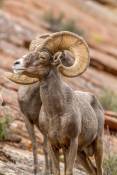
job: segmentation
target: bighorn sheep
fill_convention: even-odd
[[[39,115],[42,103],[41,102],[40,95],[39,90],[40,92],[40,87],[38,82],[34,84],[33,85],[21,86],[18,91],[18,99],[20,108],[24,115],[24,118],[27,129],[30,136],[30,138],[32,142],[33,155],[34,161],[34,174],[37,175],[38,171],[38,165],[37,150],[36,139],[34,129],[34,125],[36,125],[39,130]],[[49,163],[47,149],[47,137],[45,133],[44,138],[44,144],[43,149],[45,157],[45,170],[44,174],[47,175],[49,174]],[[35,42],[37,41],[39,45],[39,41],[41,42],[43,39],[48,37],[50,35],[44,35],[36,37]],[[26,83],[26,81],[22,82],[20,77],[16,79],[21,82],[17,82],[21,84],[25,83],[26,84],[30,84],[30,81]],[[35,50],[35,48],[32,49]]]
[[[38,124],[40,110],[42,102],[41,103],[40,92],[40,84],[37,82],[36,84],[37,79],[32,79],[26,76],[24,76],[16,74],[7,73],[7,78],[8,78],[12,81],[19,84],[23,84],[24,85],[20,87],[18,91],[18,99],[19,105],[21,110],[24,115],[24,118],[25,122],[30,138],[32,142],[33,153],[34,161],[34,174],[36,175],[38,171],[38,161],[37,156],[36,139],[34,130],[34,126],[35,124],[38,128],[39,130],[39,122]],[[48,159],[47,140],[47,137],[45,133],[44,138],[44,144],[43,148],[45,157],[45,173],[43,174],[47,175],[52,171],[50,166],[48,165],[51,165],[51,161],[50,163]],[[62,56],[60,58],[63,64],[69,66],[73,64],[73,60],[72,56],[67,53],[68,52],[63,52]],[[50,36],[50,34],[47,34],[43,35],[38,35],[32,43],[36,45],[37,45],[38,42],[38,46],[40,42],[49,36]],[[30,49],[33,51],[37,48],[36,47],[34,47]],[[28,86],[23,86],[26,85]],[[33,83],[35,84],[32,84]]]
[[[79,159],[82,164],[90,175],[102,175],[102,166],[103,144],[102,138],[103,134],[104,122],[103,111],[101,105],[93,94],[74,91],[62,80],[59,74],[59,70],[64,76],[70,77],[74,77],[79,75],[85,71],[88,66],[89,62],[89,55],[88,48],[86,42],[82,38],[75,34],[68,32],[58,32],[48,37],[45,41],[38,45],[37,49],[33,52],[31,51],[20,59],[16,60],[13,67],[14,72],[34,78],[40,81],[40,95],[42,103],[42,107],[40,113],[39,122],[39,126],[42,132],[48,134],[49,149],[51,158],[53,163],[54,175],[60,175],[59,160],[59,149],[63,148],[65,167],[65,175],[73,175],[73,166],[76,158]],[[67,50],[71,51],[73,55],[75,60],[73,65],[69,67],[64,66],[60,60],[61,54],[55,54],[59,51],[64,51],[62,50]],[[96,169],[89,157],[89,156],[94,155],[96,163]],[[32,48],[34,46],[32,43]]]
[[[37,175],[39,170],[38,169],[38,164],[37,151],[36,138],[34,130],[34,124],[39,130],[39,115],[42,103],[41,102],[40,95],[39,90],[40,92],[40,87],[38,81],[37,83],[37,79],[32,79],[26,76],[15,75],[8,72],[7,71],[6,75],[10,80],[16,83],[23,85],[19,88],[18,93],[18,99],[19,105],[21,110],[24,115],[24,118],[26,126],[27,129],[32,143],[33,154],[34,162],[34,175]],[[45,157],[45,170],[44,174],[47,175],[49,174],[50,168],[49,170],[49,165],[47,149],[47,137],[45,133],[44,138],[44,144],[43,149]],[[33,41],[33,44],[35,41],[35,44],[41,42],[50,35],[48,34],[44,35],[38,36]],[[35,49],[34,47],[30,49],[34,51]],[[24,85],[28,85],[26,86],[24,86]],[[32,84],[33,83],[35,84]]]
[[[25,123],[29,134],[32,142],[33,153],[34,161],[34,174],[37,174],[38,170],[38,164],[36,143],[36,139],[34,129],[34,125],[36,125],[39,130],[39,115],[42,103],[41,101],[40,94],[40,82],[39,84],[38,82],[33,84],[25,86],[21,86],[18,91],[18,99],[20,108],[24,115]],[[45,159],[45,173],[43,174],[48,175],[50,171],[51,173],[51,167],[48,165],[51,165],[51,162],[49,162],[48,154],[47,141],[47,137],[45,132],[44,138],[43,151],[44,151]],[[68,65],[68,66],[72,64],[72,58],[67,55],[63,53],[63,57],[62,55],[61,60],[62,61],[64,65]],[[21,76],[18,78],[17,76],[17,81],[13,79],[12,78],[12,82],[13,80],[17,83],[24,84],[22,83],[27,84],[30,83],[29,81],[26,83],[26,81],[22,82]],[[69,59],[67,60],[66,61],[66,56]],[[14,75],[15,79],[17,75]]]

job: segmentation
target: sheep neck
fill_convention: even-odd
[[[41,82],[40,89],[41,98],[44,108],[49,116],[52,117],[56,116],[57,115],[61,115],[63,113],[64,99],[64,94],[62,86],[63,83],[61,79],[56,70],[51,70],[47,77]]]
[[[47,77],[40,83],[40,94],[43,106],[46,113],[49,118],[49,122],[50,121],[52,125],[59,125],[60,121],[60,115],[61,117],[64,111],[64,89],[62,88],[63,84],[63,83],[60,77],[57,72],[57,70],[51,70]]]

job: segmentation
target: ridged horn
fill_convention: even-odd
[[[26,85],[33,84],[40,81],[38,80],[40,79],[34,78],[32,78],[25,75],[22,75],[9,72],[5,72],[5,76],[11,81],[18,84]]]
[[[40,79],[34,78],[32,78],[25,75],[22,75],[9,72],[6,72],[5,74],[8,79],[13,82],[19,84],[26,85],[33,84],[40,81],[38,80]],[[49,34],[46,34],[42,35],[37,35],[35,39],[33,40],[32,41],[30,45],[29,51],[36,51],[38,48],[39,50],[39,48],[45,39],[50,36]]]
[[[53,54],[59,51],[64,50],[69,50],[73,55],[75,60],[73,65],[69,67],[64,66],[62,63],[59,65],[59,69],[61,73],[65,76],[70,77],[74,77],[79,75],[84,72],[87,68],[89,64],[90,61],[89,54],[88,46],[84,39],[76,34],[75,34],[71,32],[65,31],[61,31],[63,32],[57,32],[51,35],[46,39],[42,45],[42,49],[46,49],[52,53]]]
[[[44,34],[42,35],[38,35],[35,37],[36,38],[32,40],[30,44],[29,51],[35,51],[39,50],[39,49],[44,41],[46,39],[48,39],[46,38],[50,36],[50,34]]]

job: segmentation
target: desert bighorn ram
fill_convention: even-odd
[[[102,138],[103,134],[104,122],[103,111],[101,105],[93,94],[74,91],[61,79],[59,72],[68,77],[74,77],[79,75],[85,71],[88,66],[89,62],[89,57],[88,48],[86,42],[82,38],[75,34],[68,32],[59,32],[53,34],[46,39],[38,45],[35,51],[32,51],[15,62],[13,66],[14,73],[19,73],[35,80],[40,81],[40,95],[42,103],[42,107],[40,113],[39,122],[39,126],[42,132],[48,134],[49,149],[51,158],[53,163],[54,175],[60,175],[59,158],[59,151],[61,147],[64,153],[65,171],[65,175],[73,175],[73,166],[76,159],[79,159],[82,164],[90,175],[102,175],[102,166],[103,144]],[[75,60],[73,65],[69,67],[63,65],[60,58],[62,53],[57,54],[58,51],[62,51],[67,50],[71,51],[73,55]],[[88,156],[94,155],[96,163],[96,167],[95,167]],[[35,43],[36,42],[32,43],[32,49]]]
[[[7,72],[6,75],[10,80],[16,83],[23,85],[22,87],[21,85],[18,91],[18,99],[19,105],[21,110],[24,115],[24,118],[25,122],[30,138],[32,142],[33,153],[34,161],[34,174],[37,175],[38,171],[39,171],[38,167],[37,150],[36,139],[34,129],[34,125],[36,125],[39,130],[39,122],[38,124],[39,119],[39,115],[42,103],[41,101],[40,94],[40,86],[39,82],[36,83],[35,81],[37,81],[36,79],[32,79],[28,77],[23,75],[13,74],[9,72]],[[51,168],[51,164],[48,159],[47,139],[47,137],[45,133],[44,140],[44,144],[43,148],[45,157],[45,173],[43,174],[47,175],[52,171]],[[63,52],[60,58],[63,64],[69,66],[70,66],[73,64],[73,60],[72,56],[68,53],[67,52]],[[45,34],[43,35],[38,35],[32,42],[35,47],[31,47],[31,51],[35,51],[35,50],[39,44],[40,43],[45,39],[51,35],[49,34]],[[59,51],[58,54],[60,53]],[[33,82],[34,84],[31,83]],[[35,41],[35,45],[34,43]]]
[[[6,74],[7,78],[16,83],[23,85],[22,87],[21,85],[18,91],[18,99],[19,105],[21,110],[24,115],[24,118],[26,126],[27,129],[32,143],[33,154],[34,162],[34,175],[37,175],[39,171],[38,166],[37,150],[36,139],[34,128],[34,124],[39,130],[39,115],[42,103],[41,101],[40,94],[40,87],[39,82],[36,83],[35,79],[32,79],[26,76],[22,76],[17,74],[13,74],[8,72]],[[47,149],[47,137],[45,133],[44,138],[44,144],[43,148],[45,157],[45,170],[44,175],[48,175],[50,171],[49,166],[48,156]],[[35,41],[35,46],[37,41],[38,45],[39,45],[39,42],[41,42],[50,35],[48,34],[44,35],[39,35],[33,40],[33,44]],[[34,51],[35,51],[35,49],[34,47],[30,49]],[[33,83],[35,84],[32,84]]]

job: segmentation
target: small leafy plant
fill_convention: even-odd
[[[0,140],[5,140],[7,136],[8,132],[8,130],[10,123],[10,117],[9,116],[5,116],[1,118],[0,121]]]
[[[107,110],[111,110],[115,112],[117,112],[117,93],[116,93],[109,89],[104,89],[101,94],[100,98],[100,102],[101,102],[104,109]]]

